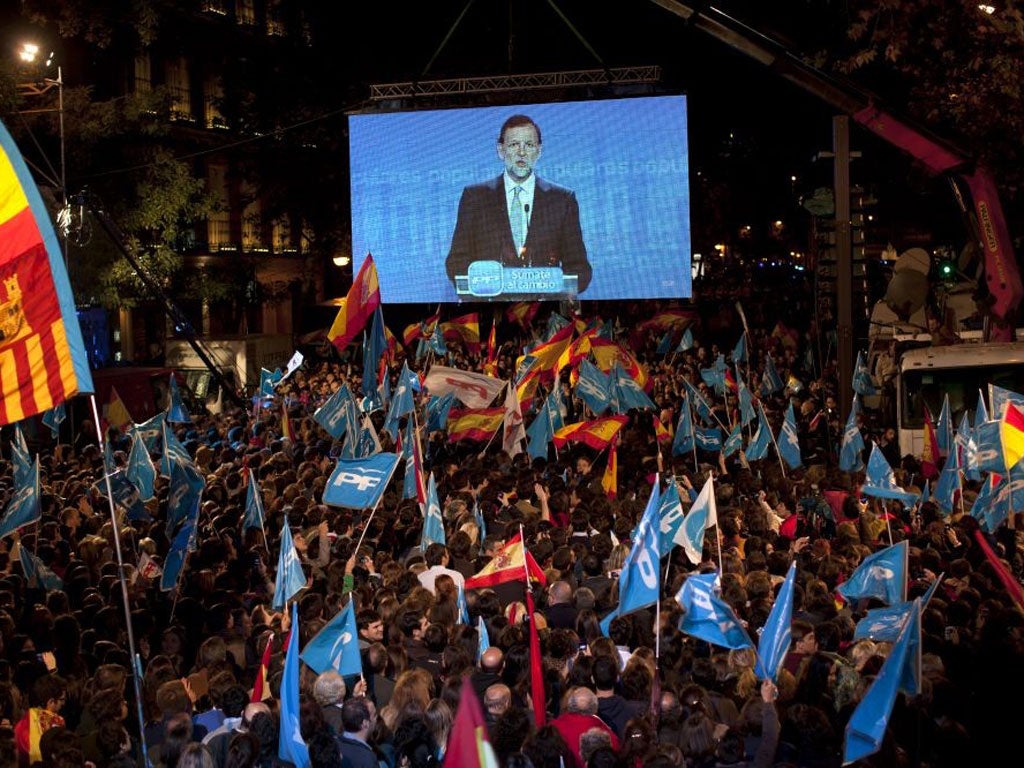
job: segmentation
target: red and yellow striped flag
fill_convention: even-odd
[[[120,429],[134,422],[131,417],[123,400],[118,393],[115,387],[111,386],[111,398],[109,403],[106,408],[106,420],[108,425]]]
[[[618,432],[628,421],[628,417],[624,415],[618,415],[598,419],[587,422],[580,422],[567,425],[555,432],[552,438],[557,448],[561,448],[566,442],[581,442],[596,450],[603,450]]]
[[[281,428],[281,434],[283,438],[295,443],[294,435],[287,409],[287,407],[282,407]]]
[[[462,343],[468,352],[475,354],[480,352],[479,314],[475,312],[441,323],[441,330],[444,340]]]
[[[509,307],[506,311],[506,316],[509,321],[515,322],[525,329],[529,326],[532,320],[539,310],[539,302],[516,302]]]
[[[615,499],[617,495],[617,475],[618,471],[617,462],[617,450],[618,438],[614,437],[610,444],[607,465],[601,481],[602,488],[610,499]]]
[[[343,304],[326,336],[341,352],[348,344],[365,326],[380,302],[380,290],[378,276],[372,256],[368,254],[355,278]]]
[[[461,440],[488,441],[503,422],[505,411],[504,407],[495,408],[451,410],[448,417],[447,428],[450,443]]]
[[[924,438],[921,461],[921,474],[927,479],[936,479],[939,475],[938,465],[939,459],[939,449],[936,435],[929,409],[924,405]]]
[[[0,123],[0,293],[0,424],[13,423],[45,411],[78,394],[94,391],[74,302],[61,250],[47,211],[20,154],[5,127]]]
[[[657,415],[652,415],[656,439],[659,444],[664,443],[671,443],[673,436],[670,431],[660,419]]]
[[[1000,437],[1005,466],[1008,474],[1024,455],[1024,414],[1013,402],[1008,402],[1000,423]]]

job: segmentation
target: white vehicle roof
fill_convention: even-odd
[[[980,367],[1013,364],[1024,365],[1024,342],[1002,342],[1004,343],[962,344],[943,346],[931,346],[908,350],[900,358],[900,372],[912,370],[942,369],[964,367]]]

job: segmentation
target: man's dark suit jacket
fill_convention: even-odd
[[[579,220],[579,208],[574,191],[537,177],[523,257],[516,253],[509,221],[503,175],[489,181],[465,187],[460,200],[457,221],[446,265],[448,277],[454,283],[456,275],[466,275],[470,263],[479,260],[494,260],[511,267],[539,267],[560,266],[565,274],[578,274],[578,293],[585,291],[591,281],[592,269],[588,260]]]

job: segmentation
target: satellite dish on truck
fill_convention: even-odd
[[[930,286],[928,277],[931,259],[927,251],[921,248],[911,248],[900,255],[894,266],[894,274],[888,285],[884,300],[885,305],[903,322],[909,321],[911,316],[923,308],[926,302]]]

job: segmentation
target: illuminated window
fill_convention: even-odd
[[[228,127],[227,122],[220,110],[220,106],[223,100],[223,90],[219,77],[207,77],[204,87],[204,104],[205,124],[207,128],[219,128],[223,129]]]
[[[184,58],[180,57],[168,61],[166,67],[166,86],[171,100],[170,111],[171,119],[177,121],[194,121],[191,99],[188,66]]]
[[[145,52],[135,57],[134,62],[134,92],[140,94],[149,93],[152,88],[152,80],[151,61],[149,53]]]
[[[216,210],[208,217],[208,242],[210,251],[214,252],[231,248],[231,232],[229,206],[229,195],[226,166],[222,165],[211,164],[208,168],[208,189],[215,202]]]
[[[255,25],[256,21],[254,6],[253,0],[237,0],[236,5],[236,19],[238,24],[249,25]]]
[[[268,0],[266,8],[266,20],[267,34],[273,36],[284,36],[286,32],[284,21],[284,11],[282,2],[279,0]]]
[[[264,252],[268,250],[263,236],[263,225],[262,206],[253,189],[243,184],[242,197],[246,202],[242,211],[242,250],[248,252]]]

